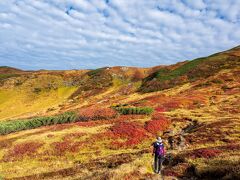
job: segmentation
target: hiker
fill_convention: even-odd
[[[153,148],[152,156],[154,156],[154,172],[159,174],[160,173],[161,173],[162,164],[164,159],[165,152],[164,145],[162,141],[161,137],[157,137],[157,140],[152,144]]]
[[[181,133],[179,137],[178,136],[178,140],[177,144],[180,150],[184,149],[186,145],[186,143],[185,139]]]
[[[175,149],[174,148],[174,140],[173,136],[169,136],[168,138],[168,142],[171,150]]]

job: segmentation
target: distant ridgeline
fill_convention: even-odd
[[[214,54],[210,56],[193,60],[186,63],[174,69],[169,69],[169,67],[162,68],[145,78],[140,89],[141,92],[150,92],[162,90],[174,87],[174,86],[183,84],[188,82],[192,82],[199,79],[203,79],[213,75],[223,69],[227,69],[236,67],[240,65],[240,50],[239,46],[233,49],[220,53]]]
[[[137,87],[138,91],[144,93],[163,90],[186,83],[195,81],[200,79],[204,79],[215,74],[224,69],[234,68],[240,66],[240,48],[239,46],[229,50],[214,54],[210,56],[197,59],[168,66],[158,66],[150,68],[121,67],[105,67],[92,70],[72,70],[72,72],[62,71],[36,71],[38,72],[23,71],[18,69],[5,66],[0,66],[0,83],[12,77],[21,76],[23,78],[18,78],[19,84],[23,84],[25,80],[30,78],[34,79],[42,86],[37,88],[44,89],[43,83],[44,81],[47,87],[53,84],[57,84],[56,80],[61,84],[65,84],[77,87],[77,89],[71,96],[72,99],[78,96],[92,96],[104,92],[108,88],[114,86],[114,80],[118,79],[125,80],[125,83],[135,83],[136,81],[141,82],[141,85]],[[41,78],[44,75],[48,75],[47,80],[42,81]],[[49,79],[49,78],[51,78],[51,83]]]
[[[0,66],[0,81],[11,77],[15,77],[19,76],[19,74],[17,73],[22,72],[22,70],[6,66]]]

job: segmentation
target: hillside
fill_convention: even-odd
[[[10,67],[6,66],[0,66],[0,72],[1,74],[5,74],[10,73],[8,74],[13,73],[19,73],[24,72],[22,70]]]
[[[94,70],[45,71],[31,71],[27,72],[11,68],[0,68],[0,73],[6,77],[0,79],[0,141],[0,178],[9,179],[158,179],[164,175],[164,179],[181,178],[212,179],[236,179],[240,177],[240,104],[240,50],[239,46],[229,50],[205,57],[179,63],[169,66],[160,66],[149,68],[123,67],[106,67]],[[157,134],[164,139],[169,158],[165,161],[162,176],[154,174],[152,168],[151,145]],[[173,151],[171,150],[168,140],[172,136],[175,142]],[[7,76],[4,74],[15,74],[15,76]]]
[[[6,66],[0,66],[0,81],[11,77],[15,77],[19,76],[19,74],[23,72],[22,70]]]
[[[161,90],[170,88],[179,85],[205,78],[212,76],[224,69],[229,69],[240,66],[240,57],[239,51],[240,53],[239,46],[228,51],[211,55],[211,56],[200,58],[187,62],[183,65],[174,69],[166,68],[161,69],[152,74],[146,78],[145,78],[141,87],[141,92],[149,92]]]

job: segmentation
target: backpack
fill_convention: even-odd
[[[158,155],[163,156],[164,154],[164,147],[163,143],[155,142],[154,145],[155,150],[155,154]]]

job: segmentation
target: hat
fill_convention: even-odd
[[[157,137],[157,141],[161,143],[162,141],[161,137]]]

